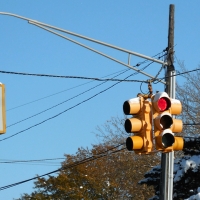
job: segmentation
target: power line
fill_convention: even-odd
[[[67,76],[59,75],[43,74],[30,73],[20,72],[16,72],[6,71],[0,70],[0,73],[2,73],[16,75],[33,76],[44,77],[59,78],[76,79],[82,79],[98,81],[119,81],[130,82],[134,82],[137,80],[128,80],[112,79],[114,78],[108,79],[98,78],[90,77],[74,76]],[[139,63],[135,66],[139,66],[142,64],[140,63],[145,63],[146,61]],[[140,81],[138,80],[138,82],[142,82]],[[152,63],[155,61],[150,62]],[[163,56],[159,57],[160,58]]]
[[[39,115],[58,106],[63,104],[64,103],[65,103],[81,95],[82,95],[87,92],[107,82],[108,81],[104,81],[104,82],[97,85],[79,94],[64,101],[49,108],[42,111],[31,116],[21,120],[12,124],[7,126],[7,128],[8,128],[15,125],[27,120]],[[131,69],[127,69],[127,70],[124,71],[124,70],[120,73],[113,77],[116,77],[130,70]],[[153,63],[152,61],[151,63],[150,63],[141,69],[142,70],[146,69],[147,67]],[[131,76],[138,74],[138,72],[134,72]],[[120,80],[119,82],[121,82]]]
[[[181,75],[193,72],[200,70],[200,68],[199,68],[192,70],[183,72],[175,71],[179,73],[170,76],[166,76],[162,78],[158,78],[160,79],[157,78],[164,66],[162,64],[162,66],[158,73],[155,77],[156,78],[152,79],[155,85],[156,84],[160,82],[160,81],[166,78],[168,78]],[[170,55],[164,54],[163,56],[167,55],[167,57]],[[157,82],[155,84],[155,80],[157,79]],[[164,53],[164,50],[163,51]],[[177,57],[176,58],[177,60]]]
[[[177,71],[178,73],[178,75],[186,74],[192,72],[194,72],[200,70],[200,68],[198,68],[193,70],[182,72]]]
[[[168,77],[176,76],[189,73],[194,72],[200,70],[200,68],[198,68],[193,70],[182,72],[183,73],[179,73],[175,75],[170,76]]]
[[[51,162],[51,161],[64,160],[67,158],[52,158],[50,159],[45,159],[29,160],[14,160],[2,159],[0,160],[0,164],[25,164],[29,163],[27,164],[31,163],[35,164],[35,162],[38,163],[53,164],[55,164],[55,162]],[[128,151],[126,152],[119,152],[122,153],[133,153],[133,151]],[[122,145],[126,143],[121,143],[123,144],[119,144]],[[60,162],[59,163],[60,165]]]
[[[159,59],[163,57],[163,55],[160,56],[160,54],[162,54],[164,52],[168,51],[165,49],[163,51],[151,57],[157,57],[158,56],[158,59]],[[150,62],[150,60],[148,60],[147,59],[141,62],[139,62],[134,66],[137,67],[140,66],[142,64],[146,63],[146,62]],[[159,55],[159,56],[158,55]],[[153,62],[153,61],[152,62]]]
[[[118,84],[122,82],[120,81],[118,81],[118,82],[107,88],[94,95],[87,99],[67,109],[59,113],[58,114],[44,120],[23,130],[16,133],[12,135],[1,140],[0,141],[0,142],[6,140],[19,134],[35,127],[44,123],[45,123],[45,122],[57,117],[62,114],[82,104],[83,103],[88,101],[102,93],[108,90]],[[9,125],[9,127],[14,125],[31,118],[40,114],[47,111],[47,110],[52,109],[52,108],[57,106],[63,103],[62,101],[61,103],[54,106],[41,112],[27,118],[15,123],[11,125]],[[125,78],[124,80],[128,79],[130,77],[139,73],[140,72],[135,72]],[[146,68],[151,64],[154,62],[151,62],[151,63],[141,69],[140,71],[145,69]],[[104,82],[100,84],[99,85],[103,84],[107,81]],[[119,74],[125,73],[123,72]],[[146,82],[145,80],[144,82]],[[67,99],[66,101],[68,101]]]
[[[27,165],[31,166],[29,165],[34,166],[49,166],[47,167],[52,166],[60,166],[60,162],[45,162],[41,163],[43,162],[35,163],[27,163],[29,162],[25,163],[19,163],[21,162],[12,163],[1,163],[0,161],[0,164],[10,164],[14,165],[12,164],[17,165]]]
[[[175,74],[170,76],[166,76],[162,78],[158,78],[161,80],[167,78],[181,75],[193,72],[200,70],[200,68],[198,68],[196,69],[187,71]],[[158,79],[157,83],[160,82]]]
[[[52,78],[61,78],[78,79],[84,79],[88,80],[101,81],[122,81],[129,82],[133,82],[136,80],[128,80],[112,79],[114,78],[110,79],[106,79],[98,78],[91,77],[75,76],[66,76],[60,75],[44,74],[40,74],[30,73],[20,72],[16,72],[6,71],[0,70],[0,73],[16,75],[31,76],[47,77]],[[146,60],[143,62],[139,63],[136,65],[137,67],[146,62]],[[160,56],[159,58],[161,58]]]
[[[184,123],[182,124],[187,126],[188,124],[188,126],[191,125],[191,126],[194,125],[200,125],[200,123]]]
[[[56,117],[57,117],[62,114],[82,104],[83,103],[84,103],[95,97],[104,92],[108,90],[121,82],[120,80],[119,82],[118,82],[96,94],[85,100],[65,110],[45,120],[34,125],[27,128],[12,135],[1,140],[0,141],[0,142],[10,138],[17,135],[30,129],[46,122],[47,121],[48,121]],[[200,70],[200,69],[195,69],[193,70],[192,70],[185,72],[174,75],[172,76],[177,76],[183,74],[193,72],[199,70]],[[33,117],[32,115],[31,117],[25,119],[15,123],[16,124],[26,120]],[[132,73],[130,76],[129,74],[129,76],[124,79],[126,79],[133,75]],[[34,116],[35,116],[39,114],[41,114],[39,113],[35,115]],[[41,112],[41,113],[44,112],[46,111],[47,110]],[[52,109],[50,108],[46,110]],[[194,125],[196,124],[192,124],[190,125]],[[14,125],[13,123],[12,125]]]
[[[41,114],[58,106],[63,104],[64,103],[65,103],[73,99],[86,93],[92,90],[101,85],[102,85],[108,81],[104,81],[104,82],[97,85],[81,93],[79,93],[79,94],[72,97],[68,99],[53,106],[42,111],[31,116],[19,121],[7,126],[7,128],[8,128],[22,122],[32,118]],[[116,77],[130,70],[128,68],[127,70],[123,71],[119,74],[118,74],[115,76],[113,77]]]
[[[123,80],[117,79],[112,79],[114,78],[108,79],[97,78],[87,77],[71,76],[54,75],[44,74],[38,74],[17,72],[1,71],[0,72],[1,73],[11,74],[20,75],[32,76],[47,77],[60,78],[81,79],[91,80],[98,81],[114,81],[129,82],[142,82],[139,80],[127,80],[121,79]]]
[[[157,82],[155,83],[155,82],[164,67],[166,67],[163,64],[154,79],[153,79],[153,82],[155,84],[159,83],[160,82],[160,80],[157,80]],[[165,56],[167,57],[168,56],[168,53],[165,54],[163,54],[163,58]],[[166,60],[166,58],[164,60]],[[167,55],[167,56],[166,55]]]
[[[45,159],[29,160],[12,160],[4,159],[0,159],[0,164],[22,164],[35,165],[50,166],[60,166],[60,162],[58,163],[59,162],[54,162],[52,161],[65,160],[65,158],[51,158],[49,159]]]
[[[40,98],[27,103],[25,103],[21,105],[8,109],[7,111],[13,110],[20,107],[31,104],[32,103],[42,100],[46,98],[48,98],[55,95],[59,94],[72,89],[82,86],[89,83],[93,82],[95,80],[91,81],[90,81],[86,83],[78,85],[68,89],[64,90],[61,91],[47,96],[45,97]],[[145,61],[139,62],[134,66],[138,67],[143,64],[147,62],[151,62],[148,60],[143,60]],[[163,50],[163,51],[151,57],[157,57],[158,55],[158,59],[162,58],[164,56],[162,55],[160,56],[161,53],[166,51],[166,49]],[[103,77],[101,78],[107,77],[114,74],[118,73],[118,72],[114,72],[116,73],[113,73]],[[123,70],[119,71],[119,72],[124,71],[128,71],[126,70]],[[130,70],[129,68],[128,70]]]
[[[75,167],[82,164],[98,159],[106,156],[109,155],[104,153],[109,152],[109,151],[116,148],[124,144],[123,142],[122,144],[120,144],[116,146],[102,152],[101,152],[98,154],[94,156],[94,155],[88,158],[81,160],[82,161],[77,161],[71,164],[69,164],[66,166],[62,167],[58,169],[44,174],[39,176],[24,180],[25,181],[22,181],[12,184],[6,186],[0,187],[0,190],[4,190],[21,184],[37,179],[54,173],[64,170]],[[110,153],[111,154],[114,153],[124,150],[126,148],[124,148],[117,150],[113,151]]]
[[[11,108],[5,111],[15,110],[14,109],[27,105],[28,105],[35,102],[51,97],[64,92],[71,90],[76,88],[87,84],[92,82],[94,81],[91,81],[81,84],[78,85],[67,89],[63,90],[47,96],[34,100],[30,102],[25,103],[21,105]],[[117,73],[129,71],[131,69],[124,69],[126,70],[121,70],[105,76],[101,78],[107,77],[113,75]]]
[[[44,159],[30,160],[9,160],[1,161],[0,159],[0,163],[22,163],[33,162],[37,162],[52,161],[59,160],[63,160],[66,158],[52,158],[48,159]]]
[[[46,122],[59,116],[72,109],[88,101],[101,94],[115,86],[120,83],[121,83],[120,81],[116,83],[94,95],[86,99],[81,102],[80,102],[73,106],[55,115],[40,122],[25,129],[14,134],[10,136],[0,140],[0,142],[1,142],[8,139],[13,137],[21,133],[33,128]],[[133,75],[134,73],[130,75],[125,78],[126,79]]]

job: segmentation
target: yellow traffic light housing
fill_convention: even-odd
[[[2,134],[6,132],[6,115],[5,100],[5,85],[1,83],[0,84],[0,134]]]
[[[176,99],[173,99],[169,98],[168,94],[164,92],[159,92],[152,96],[152,106],[154,126],[154,133],[155,139],[156,149],[165,152],[169,152],[175,150],[179,150],[183,149],[183,145],[184,143],[183,138],[179,137],[174,137],[174,133],[177,133],[182,131],[183,125],[181,120],[173,118],[172,115],[176,115],[180,114],[182,110],[182,106],[180,101]]]
[[[140,97],[134,98],[124,102],[123,107],[124,113],[127,115],[133,115],[133,117],[129,119],[126,119],[124,126],[127,133],[134,133],[134,136],[131,136],[127,138],[126,142],[126,146],[129,151],[134,150],[136,153],[141,154],[147,154],[153,150],[153,146],[152,127],[152,118],[151,107],[151,103],[149,100],[145,100],[141,95]]]

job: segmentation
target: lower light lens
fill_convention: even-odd
[[[172,146],[175,141],[175,140],[174,136],[170,133],[167,133],[163,135],[162,138],[162,144],[164,148],[166,148]]]

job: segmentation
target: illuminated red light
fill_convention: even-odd
[[[164,111],[167,110],[168,106],[168,103],[166,99],[164,98],[160,98],[158,101],[158,109],[159,107],[160,111]]]

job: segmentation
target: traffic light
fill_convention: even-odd
[[[184,142],[183,138],[174,136],[174,133],[178,133],[182,131],[183,125],[181,120],[180,119],[176,119],[171,115],[176,115],[180,114],[182,110],[182,106],[180,101],[176,99],[173,99],[169,98],[168,94],[164,92],[159,92],[152,96],[152,104],[154,131],[156,149],[165,152],[169,152],[175,150],[182,150],[183,148]]]
[[[0,83],[0,134],[2,134],[6,132],[6,117],[5,102],[5,88],[4,84]]]
[[[152,129],[152,120],[151,105],[151,101],[147,100],[145,100],[142,96],[138,96],[140,97],[134,98],[124,102],[123,106],[123,110],[126,115],[133,115],[133,117],[125,120],[125,124],[124,124],[126,132],[129,133],[134,133],[134,136],[131,136],[127,138],[126,142],[126,146],[129,151],[134,150],[136,153],[141,154],[147,154],[152,151],[153,146]]]

